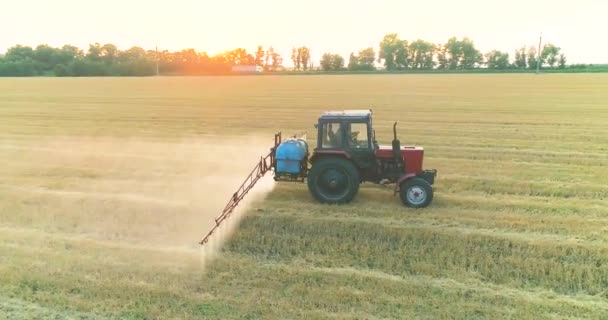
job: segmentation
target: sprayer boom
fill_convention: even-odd
[[[207,243],[212,234],[218,229],[222,222],[227,219],[237,206],[247,194],[264,175],[274,167],[275,161],[275,152],[277,147],[281,142],[281,132],[275,134],[275,143],[268,155],[261,158],[241,185],[231,197],[220,215],[215,218],[215,225],[199,243],[203,245]]]

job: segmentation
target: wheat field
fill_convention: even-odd
[[[54,78],[0,79],[0,318],[15,319],[409,319],[604,319],[608,314],[608,74],[487,75],[360,75],[125,78]],[[390,143],[393,120],[397,122],[401,143],[425,146],[425,167],[439,169],[434,203],[423,211],[404,208],[389,187],[364,184],[354,202],[341,207],[315,203],[304,184],[262,182],[216,239],[211,253],[196,245],[243,177],[272,143],[276,130],[288,135],[305,131],[314,145],[314,123],[321,112],[331,109],[360,109],[373,108],[375,129],[381,143]]]

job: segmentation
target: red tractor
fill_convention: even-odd
[[[274,161],[275,180],[289,180],[306,178],[309,190],[316,199],[324,203],[348,203],[355,197],[362,182],[369,182],[381,184],[395,183],[395,193],[399,193],[404,204],[410,207],[421,208],[428,206],[433,198],[433,185],[437,170],[423,170],[423,157],[424,151],[422,147],[402,147],[396,133],[396,122],[393,127],[394,137],[391,146],[381,146],[377,143],[372,125],[372,114],[370,110],[356,111],[327,112],[321,115],[316,126],[318,131],[316,148],[310,158],[306,144],[302,139],[288,139],[276,147]],[[292,168],[300,170],[290,170],[289,164],[298,164]]]
[[[323,113],[315,126],[318,130],[317,146],[311,156],[305,139],[293,137],[281,142],[281,133],[275,134],[275,143],[267,156],[262,158],[238,190],[234,193],[221,215],[216,218],[216,225],[201,242],[203,245],[223,220],[227,218],[245,195],[266,172],[273,169],[275,181],[307,181],[308,189],[317,200],[323,203],[341,204],[350,202],[356,195],[362,182],[370,182],[380,184],[395,183],[394,192],[399,194],[402,201],[408,207],[423,208],[429,205],[433,198],[433,184],[437,173],[436,169],[424,170],[423,165],[424,148],[409,146],[402,147],[396,133],[396,121],[393,127],[394,138],[391,146],[382,146],[377,143],[372,125],[372,110],[355,110]]]

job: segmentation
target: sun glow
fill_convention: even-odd
[[[411,41],[419,38],[435,43],[443,43],[452,36],[472,38],[482,52],[496,49],[511,52],[518,47],[535,44],[541,31],[546,39],[558,45],[569,58],[569,62],[608,63],[606,42],[592,40],[603,38],[602,33],[606,28],[603,15],[608,9],[608,3],[600,0],[580,0],[574,7],[562,5],[553,1],[540,1],[510,0],[497,7],[490,7],[486,1],[472,0],[457,2],[442,0],[433,3],[380,0],[370,3],[357,3],[345,0],[328,1],[312,0],[305,2],[268,0],[252,1],[238,0],[229,2],[185,0],[163,1],[131,1],[109,0],[91,6],[91,2],[75,0],[25,0],[9,2],[3,5],[4,16],[0,20],[0,30],[12,30],[3,34],[0,40],[0,53],[16,44],[35,46],[44,43],[56,46],[71,44],[83,48],[94,42],[113,43],[123,50],[134,45],[152,49],[157,45],[162,49],[175,50],[190,48],[214,54],[241,47],[253,52],[257,45],[272,46],[282,55],[288,65],[291,47],[308,46],[311,50],[312,58],[317,61],[324,52],[333,52],[348,57],[349,53],[371,46],[376,47],[384,34],[394,32]]]

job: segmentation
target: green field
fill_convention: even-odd
[[[606,319],[608,311],[608,74],[480,75],[337,75],[316,76],[0,79],[0,319],[294,319],[372,319],[415,318],[500,319]],[[404,208],[389,187],[364,184],[354,202],[343,206],[320,205],[313,200],[304,184],[261,185],[232,236],[213,259],[199,250],[198,241],[248,169],[272,145],[273,132],[296,133],[307,130],[309,140],[314,141],[314,123],[321,112],[330,109],[358,109],[372,107],[379,142],[390,143],[392,121],[398,121],[401,143],[425,146],[425,167],[439,169],[434,203],[423,211]]]

